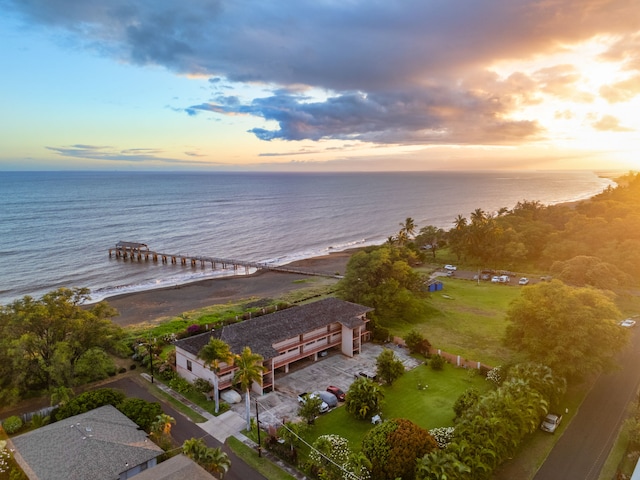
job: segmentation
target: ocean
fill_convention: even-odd
[[[0,172],[0,304],[7,304],[26,295],[36,298],[59,287],[89,287],[94,302],[119,294],[178,284],[223,275],[231,275],[235,272],[148,263],[131,263],[109,257],[108,252],[119,241],[146,243],[152,251],[174,254],[197,255],[270,263],[277,265],[359,246],[380,244],[400,230],[399,224],[411,216],[419,228],[429,225],[450,229],[457,214],[468,216],[476,207],[492,213],[502,207],[512,208],[520,200],[537,200],[546,205],[589,198],[615,182],[590,172],[465,172],[357,173],[289,173],[57,172]]]

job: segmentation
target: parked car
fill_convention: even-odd
[[[366,372],[362,371],[358,373],[358,376],[370,379],[371,380],[375,381],[377,377],[376,375],[370,372]]]
[[[494,283],[500,283],[500,276],[496,276],[498,275],[491,277],[491,282]]]
[[[453,265],[448,264],[443,267],[445,270],[452,271],[456,271],[457,269],[457,267]]]
[[[525,285],[529,284],[529,279],[527,277],[523,277],[518,281],[519,285]]]
[[[338,405],[338,401],[337,397],[333,394],[327,391],[316,391],[312,394],[317,396],[320,397],[323,402],[323,403],[327,404],[329,408],[333,408],[337,406]]]
[[[620,322],[620,326],[627,328],[631,328],[635,326],[637,321],[631,318],[628,318]]]
[[[298,401],[300,404],[304,404],[308,398],[316,397],[321,399],[320,413],[325,413],[329,411],[329,406],[326,402],[322,400],[322,398],[317,395],[316,392],[312,393],[305,392],[298,395]]]
[[[562,415],[559,415],[550,413],[545,416],[540,426],[542,430],[550,433],[554,433],[560,424],[562,420]]]
[[[336,396],[337,400],[341,402],[345,401],[345,392],[338,387],[334,386],[328,386],[326,390]]]
[[[510,277],[507,275],[500,275],[499,278],[499,282],[502,283],[509,283],[510,281]]]

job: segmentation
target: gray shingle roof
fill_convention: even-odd
[[[146,433],[113,406],[107,405],[82,414],[71,417],[15,437],[12,441],[18,453],[27,464],[38,480],[74,480],[99,479],[112,480],[117,479],[122,472],[153,459],[163,453],[162,449],[149,440]]]
[[[273,344],[318,328],[337,322],[350,328],[354,328],[364,323],[360,317],[373,309],[365,306],[330,297],[313,303],[293,307],[277,312],[223,327],[220,331],[209,332],[180,340],[174,343],[184,350],[197,356],[200,351],[209,341],[212,336],[220,338],[228,344],[233,352],[239,354],[245,346],[249,346],[253,352],[262,355],[265,360],[276,357],[278,353],[272,346]]]
[[[134,478],[137,480],[212,480],[217,478],[210,474],[196,463],[184,455],[180,454],[166,460],[154,467],[138,474]]]

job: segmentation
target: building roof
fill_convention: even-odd
[[[197,356],[200,351],[209,341],[214,336],[223,340],[229,345],[232,352],[239,354],[245,346],[249,346],[253,352],[261,355],[265,360],[276,357],[280,354],[273,348],[273,344],[328,325],[337,322],[349,328],[353,328],[365,324],[361,317],[374,309],[361,305],[344,301],[334,297],[330,297],[316,302],[294,307],[226,326],[220,329],[180,340],[175,343],[177,347]]]
[[[164,451],[147,438],[147,434],[132,421],[110,404],[82,414],[67,418],[15,437],[11,440],[16,450],[16,458],[22,466],[23,462],[27,465],[24,469],[31,480],[74,480],[99,479],[112,480],[118,479],[121,473],[161,455]]]
[[[212,480],[216,478],[196,463],[186,456],[179,454],[166,460],[152,468],[135,475],[135,480]]]

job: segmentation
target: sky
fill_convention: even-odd
[[[640,169],[640,6],[637,0],[260,0],[0,0],[0,170],[123,170],[390,171],[511,169],[552,170],[556,169],[635,170]]]

